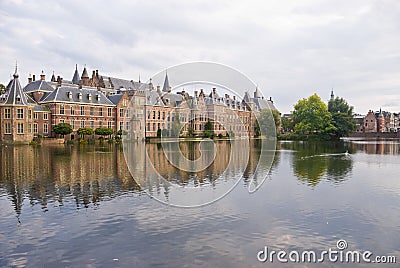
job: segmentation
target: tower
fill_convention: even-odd
[[[85,66],[81,77],[82,78],[83,86],[89,86],[89,76],[86,68]]]
[[[77,65],[76,63],[76,68],[72,79],[72,83],[78,85],[80,80],[79,74],[78,72]]]
[[[162,91],[165,92],[171,92],[171,88],[169,82],[167,71],[166,71],[164,83]]]

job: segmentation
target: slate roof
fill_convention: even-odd
[[[38,81],[34,81],[26,85],[23,90],[27,93],[34,91],[39,91],[50,92],[54,91],[54,88],[47,82],[43,80],[36,80]]]
[[[32,104],[29,99],[28,97],[23,90],[19,81],[19,76],[16,68],[13,78],[10,82],[7,87],[7,95],[2,104],[7,105],[22,105],[31,106]]]
[[[116,94],[112,95],[109,95],[108,98],[114,105],[117,105],[120,101],[123,95],[124,94]]]
[[[110,105],[114,106],[113,102],[106,97],[103,93],[96,90],[84,88],[80,89],[77,87],[61,86],[48,95],[46,98],[41,101],[41,103],[54,102],[54,101],[61,102],[70,102],[90,104],[99,105]],[[83,97],[79,100],[79,94]],[[91,96],[91,99],[88,97]],[[71,97],[70,99],[69,94]]]
[[[86,68],[85,66],[81,77],[84,78],[89,78],[89,76]]]

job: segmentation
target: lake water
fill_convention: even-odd
[[[228,173],[224,172],[229,161],[225,156],[227,151],[241,150],[239,145],[232,146],[224,142],[217,142],[217,153],[213,164],[204,171],[194,172],[182,172],[175,168],[162,156],[159,144],[138,145],[133,150],[149,156],[156,170],[172,185],[177,185],[183,189],[199,189],[207,196],[224,191],[237,183],[236,187],[221,199],[208,205],[194,208],[183,208],[166,205],[155,199],[160,199],[168,203],[175,194],[169,185],[162,181],[149,179],[142,165],[131,167],[132,176],[126,163],[122,145],[70,146],[0,146],[0,267],[337,267],[372,267],[371,263],[345,264],[326,261],[322,263],[300,263],[260,262],[256,256],[262,249],[294,251],[337,249],[337,240],[346,239],[348,250],[371,251],[374,255],[397,256],[397,263],[400,258],[400,142],[393,140],[354,140],[334,143],[278,142],[270,170],[261,163],[259,167],[268,178],[255,193],[248,193],[249,182],[256,169],[255,161],[260,158],[257,142],[250,142],[249,161],[242,165],[241,158],[237,158]],[[181,143],[180,148],[188,158],[196,159],[200,156],[197,143]],[[398,267],[398,263],[379,265],[375,267]],[[188,202],[193,199],[186,196]]]

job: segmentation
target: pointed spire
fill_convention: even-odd
[[[166,71],[164,83],[162,92],[163,91],[164,92],[169,92],[171,91],[171,87],[170,86],[168,77],[167,70]]]
[[[81,78],[89,78],[89,76],[87,70],[85,65]]]
[[[78,71],[77,65],[76,63],[76,68],[72,79],[72,83],[78,85],[80,80],[79,74]]]
[[[7,87],[8,91],[7,98],[3,104],[7,105],[29,105],[27,96],[23,90],[19,81],[19,77],[18,72],[17,65],[16,63],[15,72],[13,78],[10,82]]]
[[[139,78],[138,82],[141,83],[140,76],[140,72],[139,74]]]
[[[56,80],[54,71],[53,69],[53,73],[51,78],[51,82],[56,82]]]
[[[262,98],[261,92],[259,90],[257,85],[256,88],[256,89],[254,93],[254,98]]]
[[[18,73],[17,60],[15,66],[15,71],[13,76],[14,78],[18,78],[19,77]]]
[[[334,92],[332,87],[331,94],[331,100],[335,99],[334,98]]]

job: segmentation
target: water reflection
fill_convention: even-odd
[[[332,143],[312,142],[292,142],[290,143],[281,143],[281,148],[296,151],[293,155],[292,162],[293,171],[299,181],[311,186],[316,186],[323,178],[334,183],[339,183],[347,179],[352,169],[353,161],[351,155],[353,153],[353,149],[347,143],[339,142]]]
[[[384,154],[395,155],[400,154],[400,141],[398,140],[376,139],[354,139],[352,140],[348,139],[345,141],[350,142],[352,150],[357,151],[364,152],[368,154]]]
[[[66,199],[73,197],[77,208],[88,207],[90,203],[96,205],[99,201],[116,196],[131,190],[138,191],[139,187],[132,179],[124,160],[122,150],[114,146],[99,147],[89,146],[82,147],[64,146],[45,146],[41,147],[13,146],[0,147],[0,190],[6,192],[13,204],[15,211],[20,214],[24,199],[28,199],[31,205],[40,205],[44,211],[47,211],[49,203],[56,203],[61,207]]]

